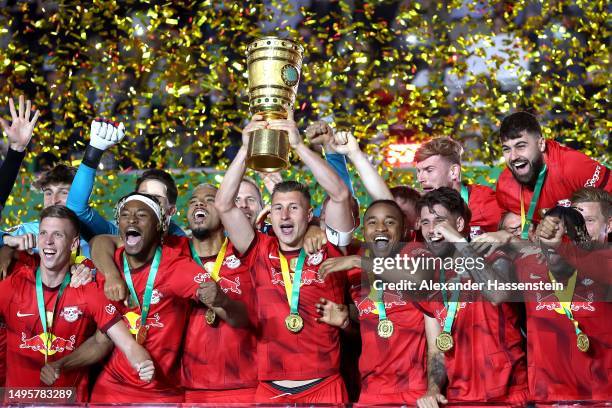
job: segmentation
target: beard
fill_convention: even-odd
[[[536,183],[538,177],[541,170],[544,165],[543,155],[541,155],[533,161],[529,161],[529,171],[525,174],[521,175],[517,174],[512,163],[509,168],[514,177],[520,184],[532,186]]]
[[[192,229],[192,233],[193,237],[201,241],[205,240],[211,236],[212,230],[211,230],[207,228],[195,228],[197,229]]]

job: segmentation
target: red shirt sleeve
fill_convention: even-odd
[[[197,300],[196,292],[199,287],[199,282],[202,280],[198,278],[204,271],[191,257],[187,257],[175,251],[170,255],[172,256],[167,266],[171,271],[172,279],[170,282],[170,290],[175,296],[180,298]]]
[[[105,296],[102,287],[93,282],[83,287],[83,295],[87,302],[87,311],[88,313],[96,323],[97,327],[104,333],[115,324],[122,319],[118,306],[114,303],[108,300]]]
[[[559,147],[563,152],[561,157],[562,162],[560,167],[563,169],[563,178],[575,191],[584,187],[591,187],[604,188],[609,192],[612,187],[610,180],[610,170],[605,166],[599,163],[588,156],[581,152],[561,145]]]

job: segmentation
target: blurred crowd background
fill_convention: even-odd
[[[249,1],[0,1],[0,113],[8,119],[8,98],[23,93],[42,111],[27,160],[27,174],[38,172],[59,161],[78,163],[87,142],[90,121],[97,116],[122,121],[126,125],[127,141],[105,157],[100,170],[127,172],[149,167],[174,168],[183,173],[188,168],[224,169],[240,144],[240,130],[249,118],[245,45],[263,34],[297,39],[306,47],[295,116],[301,129],[319,118],[331,121],[337,128],[352,129],[392,184],[413,184],[411,171],[385,171],[392,167],[409,167],[413,150],[422,141],[437,135],[447,135],[463,142],[466,149],[464,160],[485,170],[480,174],[493,183],[501,156],[496,132],[503,117],[516,110],[529,110],[542,122],[546,135],[583,151],[609,165],[610,31],[608,22],[611,4],[603,0],[489,1],[449,0],[445,1],[281,0]],[[19,192],[8,205],[17,206],[29,198]],[[114,189],[112,180],[98,195],[110,194]],[[25,174],[21,185],[30,186]],[[299,176],[299,168],[287,171]]]

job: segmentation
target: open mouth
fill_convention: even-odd
[[[381,235],[374,237],[374,243],[377,249],[384,249],[388,246],[390,241],[389,237]]]
[[[247,209],[242,208],[241,211],[242,209],[242,211],[249,220],[253,217],[252,216],[251,212]]]
[[[142,234],[137,230],[133,228],[129,228],[126,232],[125,234],[126,240],[126,245],[130,246],[134,246],[138,244],[142,239]]]
[[[434,236],[430,238],[430,242],[436,243],[441,242],[442,242],[444,238],[442,237],[444,236]]]
[[[529,161],[525,160],[515,160],[512,164],[513,168],[519,173],[525,173],[529,168]]]
[[[435,189],[433,188],[435,187],[427,186],[422,186],[422,190],[425,192],[429,192]]]
[[[283,235],[291,235],[294,230],[294,229],[293,225],[289,224],[282,224],[280,227],[281,231]]]
[[[58,250],[50,248],[46,248],[42,250],[43,254],[43,255],[46,259],[50,259],[54,257]]]
[[[208,213],[208,212],[202,209],[199,209],[195,211],[193,215],[193,218],[196,223],[200,223],[204,222],[204,221],[209,214]]]

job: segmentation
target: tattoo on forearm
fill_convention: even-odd
[[[444,385],[447,377],[443,354],[438,352],[434,353],[428,353],[428,365],[427,369],[428,373],[428,382],[430,387],[435,386],[440,390]]]

